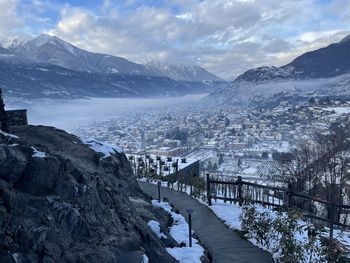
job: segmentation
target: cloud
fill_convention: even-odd
[[[19,17],[17,13],[17,7],[20,1],[16,0],[0,0],[0,11],[1,9],[0,16],[0,36],[4,37],[9,35],[12,34],[13,30],[21,26],[22,25],[22,21]]]
[[[264,1],[252,0],[163,0],[155,1],[135,0],[121,1],[105,0],[96,6],[83,2],[79,4],[58,4],[54,1],[46,0],[33,0],[32,5],[28,7],[39,21],[30,20],[29,27],[54,34],[84,49],[95,52],[109,53],[142,63],[151,60],[163,60],[176,63],[196,63],[225,78],[231,79],[249,68],[265,65],[283,65],[304,52],[321,47],[340,40],[350,32],[350,0],[334,0],[330,1],[300,0],[291,1],[269,0]],[[0,6],[6,2],[10,13],[7,17],[16,16],[16,6],[20,0],[0,1]],[[0,19],[0,28],[12,28],[6,26],[6,19]],[[29,20],[28,15],[17,18],[19,23]],[[43,22],[48,18],[55,22]]]

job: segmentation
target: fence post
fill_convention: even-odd
[[[224,187],[225,185],[224,194],[224,203],[228,202],[226,201],[227,197],[227,186],[225,183]]]
[[[243,202],[242,186],[242,177],[240,176],[238,176],[237,185],[238,183],[238,194],[239,202],[239,206],[242,206]]]
[[[158,181],[158,201],[160,204],[161,200],[161,193],[160,195],[161,187],[161,181]]]
[[[333,238],[334,222],[334,218],[335,212],[334,214],[335,207],[334,203],[331,204],[330,217],[330,240],[331,242]]]
[[[331,203],[330,216],[330,234],[329,239],[328,256],[328,261],[331,263],[335,262],[334,255],[333,256],[334,242],[333,237],[334,227],[334,223],[335,207],[334,202]]]
[[[206,174],[207,191],[208,205],[211,206],[212,204],[211,199],[210,184],[210,179],[209,174]]]
[[[292,189],[292,185],[290,182],[288,185],[287,196],[288,194],[288,206],[289,208],[292,207],[292,193],[293,195]]]

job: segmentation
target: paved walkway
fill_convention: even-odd
[[[273,262],[271,255],[256,247],[246,240],[241,238],[238,233],[229,228],[206,206],[202,204],[197,200],[184,193],[166,188],[162,187],[161,190],[161,197],[166,197],[173,206],[180,211],[181,215],[186,215],[185,209],[193,208],[194,212],[192,219],[192,226],[194,231],[198,236],[201,241],[213,257],[213,263],[258,263]],[[143,182],[139,182],[141,189],[148,195],[157,198],[157,185],[155,185]]]

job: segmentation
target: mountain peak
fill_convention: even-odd
[[[6,48],[10,49],[22,45],[28,41],[28,39],[26,38],[21,37],[17,36],[13,36],[8,38],[3,42],[3,47]]]
[[[38,47],[42,46],[46,44],[52,44],[59,47],[63,48],[74,54],[74,52],[72,52],[72,49],[75,48],[77,49],[77,47],[72,46],[72,45],[65,41],[61,39],[56,36],[54,36],[46,34],[42,34],[37,37],[33,39],[30,41],[29,42],[36,47]]]
[[[32,38],[28,39],[17,37],[12,37],[8,42],[7,48],[10,49],[14,49],[28,45],[39,47],[45,44],[50,42],[55,43],[66,43],[66,42],[59,38],[55,36],[53,36],[46,34],[40,34],[39,36]]]
[[[51,41],[55,41],[59,40],[64,41],[55,36],[53,36],[46,34],[41,34],[34,39],[30,40],[38,46],[40,46],[47,43]]]

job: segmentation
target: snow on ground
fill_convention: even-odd
[[[158,222],[154,220],[150,220],[148,223],[148,225],[152,230],[159,238],[163,238],[165,239],[168,237],[163,233],[161,231],[161,230],[159,222]]]
[[[212,206],[209,207],[215,214],[221,220],[229,227],[236,230],[241,230],[241,221],[240,217],[242,213],[242,208],[237,204],[224,203],[223,200],[217,200],[215,203],[213,200]],[[306,247],[308,245],[306,243],[308,239],[308,232],[306,227],[309,223],[301,219],[297,221],[299,226],[302,230],[298,233],[295,233],[295,238],[304,245],[302,246]],[[350,232],[338,230],[334,230],[334,237],[342,243],[348,249],[350,249]],[[274,259],[277,260],[279,251],[276,252],[276,247],[269,248],[260,244],[254,237],[248,239],[251,243],[273,254]],[[260,213],[266,212],[272,221],[277,217],[277,213],[259,204],[255,204],[256,211]],[[329,236],[329,228],[325,228],[324,236],[327,237]],[[270,240],[269,243],[277,245],[277,240]],[[313,255],[314,261],[319,256],[317,255]]]
[[[251,175],[255,175],[257,170],[255,167],[250,167],[245,169],[241,172],[244,174]]]
[[[13,134],[7,133],[1,130],[0,129],[0,134],[5,135],[3,136],[8,137],[18,139],[19,137]]]
[[[273,146],[273,149],[279,152],[289,152],[291,147],[289,143],[290,142],[282,141],[280,144],[276,145]]]
[[[225,224],[231,228],[239,230],[241,229],[241,226],[240,217],[242,213],[241,207],[240,207],[236,205],[229,205],[229,207],[227,203],[220,202],[221,200],[216,201],[218,202],[214,202],[213,201],[212,206],[208,207],[213,211],[216,216],[222,220]]]
[[[33,151],[33,153],[32,157],[43,158],[47,157],[47,154],[45,152],[39,151],[34,147],[31,147]]]
[[[147,255],[144,254],[143,257],[143,261],[140,263],[149,263],[149,259],[148,259]]]
[[[186,244],[186,247],[182,247],[166,248],[167,252],[173,256],[177,260],[181,263],[201,263],[200,257],[204,255],[204,251],[203,247],[199,244],[198,240],[192,237],[192,247],[189,247],[189,227],[184,217],[180,214],[178,214],[172,211],[172,208],[169,203],[165,202],[159,202],[156,200],[152,200],[152,204],[163,209],[170,214],[174,221],[173,225],[170,229],[170,233],[172,236],[179,244],[182,243]]]
[[[19,145],[15,143],[13,144],[8,145],[6,144],[0,144],[1,146],[14,147],[18,146]]]
[[[98,140],[90,139],[80,138],[83,144],[89,145],[90,149],[94,150],[96,152],[104,154],[105,155],[101,158],[106,158],[111,156],[111,154],[120,153],[124,151],[120,148],[103,142],[96,141]]]
[[[350,112],[350,107],[328,107],[323,109],[329,111],[334,111],[336,115],[349,114]]]
[[[203,255],[203,249],[198,247],[196,247],[193,243],[192,247],[181,247],[183,248],[178,247],[170,248],[166,248],[167,252],[171,255],[177,260],[181,263],[201,263],[200,257]]]
[[[185,157],[189,159],[193,159],[203,161],[205,161],[209,159],[217,159],[217,153],[215,150],[201,149],[197,149],[187,154],[186,155]]]

